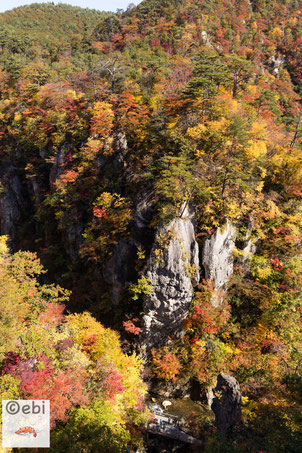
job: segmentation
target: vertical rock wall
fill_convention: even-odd
[[[28,203],[24,194],[24,188],[18,175],[14,168],[11,164],[2,164],[0,171],[1,192],[0,195],[0,235],[8,235],[10,244],[14,246],[17,232],[17,226],[21,219],[23,211],[26,211]]]
[[[250,220],[248,226],[244,243],[243,244],[241,260],[238,260],[243,264],[248,264],[249,260],[250,260],[251,256],[255,254],[257,248],[256,243],[257,245],[257,239],[252,239],[251,234],[252,236],[253,224],[252,220]]]
[[[123,238],[118,244],[114,253],[107,263],[104,270],[103,275],[105,280],[111,287],[111,297],[113,305],[116,306],[120,303],[122,292],[136,277],[135,266],[137,255],[137,248],[134,242]]]
[[[117,306],[120,303],[122,294],[126,287],[137,280],[137,273],[136,269],[137,259],[137,251],[139,246],[144,250],[150,250],[154,238],[150,230],[149,224],[153,214],[154,204],[152,194],[142,193],[137,196],[132,229],[130,236],[120,240],[113,254],[105,265],[103,273],[104,279],[111,287],[111,297],[113,305]]]
[[[192,214],[186,208],[181,218],[176,218],[167,225],[161,225],[158,229],[155,242],[151,252],[146,275],[153,286],[153,292],[146,296],[143,307],[144,311],[142,335],[144,345],[149,348],[157,345],[164,344],[168,336],[175,337],[182,333],[182,322],[188,315],[194,293],[193,287],[199,283],[199,264],[198,245],[195,239],[195,233],[192,221]]]
[[[227,224],[222,228],[217,230],[212,234],[211,238],[206,240],[204,245],[202,257],[202,263],[205,273],[205,279],[213,281],[214,293],[211,303],[215,306],[222,304],[225,286],[229,280],[233,273],[233,250],[235,246],[236,230],[228,221]]]

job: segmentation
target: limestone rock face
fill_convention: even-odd
[[[32,176],[29,180],[29,184],[30,184],[29,190],[31,194],[32,200],[35,207],[37,209],[41,203],[42,199],[41,194],[41,186],[36,176]]]
[[[280,68],[285,62],[285,60],[280,54],[276,56],[274,55],[273,54],[269,60],[270,64],[273,68],[273,74],[278,77]]]
[[[236,424],[240,423],[241,417],[241,407],[242,401],[239,383],[237,381],[234,377],[220,372],[217,379],[217,385],[213,390],[214,396],[211,407],[215,415],[215,424],[217,428],[221,433],[226,435],[231,433]]]
[[[123,239],[118,243],[117,247],[112,256],[109,260],[105,268],[103,273],[105,281],[111,285],[112,304],[116,306],[120,303],[121,294],[124,289],[130,282],[135,280],[135,264],[137,256],[137,248],[133,241],[124,239]]]
[[[255,253],[257,249],[257,239],[252,239],[251,235],[252,233],[253,225],[251,221],[250,222],[247,231],[245,239],[242,250],[243,253],[241,257],[241,263],[244,264],[248,264],[250,259]]]
[[[114,161],[114,166],[117,168],[121,168],[121,169],[125,167],[125,156],[127,152],[128,148],[127,139],[125,133],[122,131],[116,131],[113,136]]]
[[[204,44],[208,47],[212,47],[210,38],[209,37],[208,33],[204,30],[203,29],[201,33]]]
[[[63,167],[65,160],[65,153],[63,148],[60,148],[57,153],[55,157],[55,159],[50,171],[49,178],[50,186],[52,190],[56,189],[55,185],[57,180],[61,175],[63,172]]]
[[[235,246],[236,230],[228,221],[227,224],[222,228],[215,231],[210,238],[205,241],[202,257],[202,263],[205,273],[205,278],[213,282],[215,292],[212,301],[213,306],[217,306],[221,304],[223,300],[224,290],[225,285],[226,285],[233,273],[233,250]]]
[[[145,296],[143,307],[144,311],[142,335],[144,345],[148,348],[157,345],[164,344],[167,336],[176,336],[182,333],[182,322],[186,317],[190,308],[193,295],[193,287],[199,283],[199,264],[198,245],[195,239],[194,227],[192,221],[193,214],[186,207],[181,218],[176,218],[167,225],[161,225],[158,229],[147,267],[146,276],[154,287],[151,294]]]
[[[154,202],[152,198],[152,193],[150,194],[146,193],[142,193],[138,198],[134,215],[134,220],[135,226],[137,230],[143,230],[147,228],[148,228],[150,221],[152,217],[154,205]]]
[[[8,166],[3,165],[0,171],[1,190],[0,197],[0,235],[9,235],[9,240],[13,245],[16,235],[16,228],[18,223],[21,219],[24,209],[27,209],[27,205],[26,198],[24,194],[24,188],[13,166],[9,164]]]
[[[118,244],[113,254],[105,265],[103,275],[105,280],[111,287],[111,295],[113,305],[118,305],[121,299],[122,292],[130,283],[134,283],[137,279],[137,272],[135,268],[137,260],[137,251],[139,246],[144,250],[150,250],[153,240],[153,236],[150,230],[149,224],[153,214],[154,202],[152,198],[152,194],[144,193],[138,195],[134,214],[133,225],[130,237],[126,239],[121,239]]]
[[[63,232],[64,244],[65,249],[71,261],[74,262],[78,259],[79,250],[81,245],[83,241],[83,233],[84,229],[82,220],[79,220],[67,226]]]
[[[256,246],[254,242],[250,239],[248,239],[244,248],[243,249],[243,254],[244,252],[243,258],[243,262],[248,262],[251,256],[251,255],[255,254],[256,250]]]

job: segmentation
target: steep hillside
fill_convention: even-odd
[[[43,4],[35,3],[29,6],[24,6],[5,12],[0,15],[0,43],[1,53],[0,60],[3,65],[11,70],[14,66],[21,67],[29,61],[40,57],[47,61],[55,61],[62,55],[66,54],[84,52],[89,44],[91,35],[97,23],[101,21],[106,17],[110,17],[111,14],[94,10],[78,8],[63,4],[55,5],[51,3]]]
[[[198,0],[145,0],[139,6],[115,15],[54,4],[25,6],[1,15],[0,94],[0,233],[7,235],[11,250],[26,249],[36,252],[48,272],[42,277],[45,283],[55,281],[72,292],[66,309],[79,313],[88,310],[106,326],[120,331],[125,352],[138,352],[145,362],[145,378],[156,395],[181,398],[190,394],[201,403],[209,401],[219,373],[229,373],[238,380],[243,394],[242,423],[222,441],[205,414],[187,419],[192,433],[204,439],[204,451],[299,451],[301,443],[301,391],[302,387],[301,298],[301,50],[302,46],[301,9],[298,1]]]

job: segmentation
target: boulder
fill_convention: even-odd
[[[229,434],[233,431],[234,427],[240,423],[241,419],[241,409],[242,401],[239,383],[237,381],[234,377],[220,372],[217,379],[217,386],[213,389],[214,397],[212,401],[211,407],[215,415],[215,424],[218,431],[225,435]]]

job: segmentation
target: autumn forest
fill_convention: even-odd
[[[51,402],[51,452],[85,453],[168,452],[243,453],[298,453],[302,451],[302,338],[301,259],[302,133],[302,38],[301,3],[297,0],[144,0],[138,5],[111,13],[51,3],[26,5],[0,14],[0,385],[1,399],[45,399]],[[177,419],[177,435],[167,435],[154,414],[154,407],[163,411]]]

